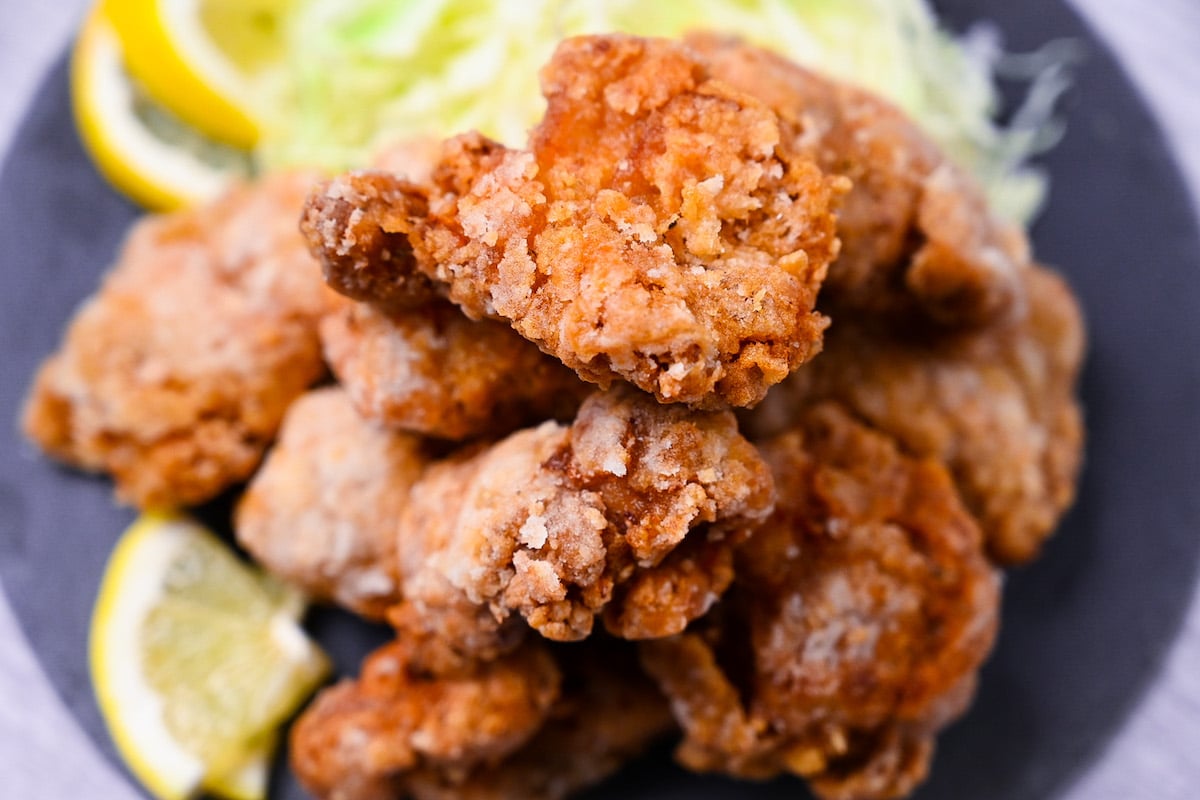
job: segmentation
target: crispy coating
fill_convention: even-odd
[[[629,647],[616,641],[595,641],[554,649],[550,659],[542,642],[528,641],[515,653],[490,663],[477,662],[440,673],[426,670],[423,657],[398,641],[369,658],[360,679],[324,691],[292,730],[292,764],[305,785],[320,800],[516,800],[558,800],[607,776],[674,727],[665,699],[641,671]]]
[[[365,274],[377,297],[403,291],[417,273],[434,277],[469,316],[500,318],[586,379],[604,386],[621,377],[664,400],[707,407],[753,406],[769,388],[818,351],[826,320],[813,310],[817,291],[838,248],[833,212],[847,181],[826,176],[782,135],[777,115],[747,94],[712,79],[705,66],[677,42],[600,35],[563,41],[541,75],[548,106],[545,118],[532,132],[529,150],[510,150],[474,134],[448,141],[428,190],[377,173],[346,176],[311,197],[305,223],[315,252],[323,258],[333,286]],[[405,235],[411,242],[414,258],[388,259],[360,229],[348,230],[349,205],[382,236]]]
[[[357,681],[344,681],[321,692],[291,730],[291,764],[301,782],[320,800],[391,800],[405,796],[405,780],[414,772],[437,769],[453,776],[480,763],[492,763],[512,753],[541,729],[560,693],[561,672],[542,642],[528,639],[522,647],[493,661],[462,664],[446,671],[433,672],[402,638],[369,656]]]
[[[321,322],[320,333],[325,358],[363,416],[387,427],[455,440],[479,436],[499,437],[525,425],[552,419],[570,419],[591,388],[569,370],[501,323],[488,320],[472,321],[446,301],[435,301],[423,307],[386,313],[371,305],[342,300]]]
[[[420,272],[409,236],[410,218],[428,214],[426,195],[419,186],[390,173],[369,172],[347,176],[322,183],[307,204],[300,219],[300,228],[313,254],[321,261],[326,283],[338,293],[352,299],[372,303],[388,314],[425,306],[439,298],[443,292],[428,277]]]
[[[329,387],[303,394],[288,410],[277,442],[236,508],[235,529],[239,543],[269,571],[297,585],[315,599],[333,601],[370,618],[382,619],[388,607],[399,601],[396,555],[398,520],[409,492],[430,459],[421,440],[413,435],[380,430],[361,418],[342,389]]]
[[[903,112],[871,93],[810,72],[774,54],[715,34],[696,34],[685,41],[705,59],[713,76],[763,101],[779,115],[784,139],[801,151],[810,153],[825,171],[851,178],[853,185],[838,214],[838,232],[843,250],[830,268],[821,307],[838,319],[840,306],[858,312],[909,314],[914,311],[950,326],[983,325],[1018,309],[1023,302],[1021,273],[1030,260],[1023,232],[989,214],[982,192],[969,175],[951,163]]]
[[[889,433],[912,455],[936,457],[947,465],[967,506],[981,522],[992,558],[1007,565],[1032,559],[1074,497],[1083,441],[1081,413],[1074,391],[1084,349],[1084,331],[1080,310],[1068,287],[1054,272],[1034,267],[1023,274],[1030,305],[1022,318],[975,332],[944,336],[905,327],[878,328],[846,322],[831,329],[824,354],[783,385],[746,423],[759,435],[784,427],[806,404],[835,399],[873,426]]]
[[[288,404],[323,373],[316,327],[328,293],[295,225],[312,176],[291,173],[234,189],[219,200],[200,208],[148,218],[134,226],[115,265],[100,289],[76,314],[58,351],[41,368],[23,413],[25,433],[52,455],[78,467],[113,474],[119,499],[143,507],[185,506],[203,502],[250,475],[274,435]]]
[[[734,575],[734,548],[742,537],[716,536],[689,537],[677,547],[656,568],[634,572],[628,581],[617,588],[615,601],[606,607],[604,615],[605,628],[612,634],[627,639],[652,638],[683,630],[691,620],[697,619],[709,611],[732,582]]]
[[[562,697],[556,702],[544,727],[531,741],[500,763],[475,766],[464,778],[444,770],[428,770],[412,775],[407,786],[412,796],[421,800],[559,800],[600,781],[675,727],[664,697],[642,672],[633,654],[619,642],[590,640],[585,643],[554,649],[564,676]]]
[[[963,711],[972,693],[976,671],[990,650],[997,624],[999,581],[984,557],[980,530],[959,500],[948,474],[937,460],[905,457],[890,438],[864,427],[835,404],[813,407],[795,429],[761,446],[775,474],[779,496],[777,511],[737,553],[737,577],[714,619],[676,638],[642,643],[643,663],[667,694],[686,736],[676,755],[687,767],[758,778],[787,771],[804,777],[819,796],[832,800],[877,800],[906,796],[926,774],[936,732]]]
[[[547,638],[572,641],[589,635],[595,615],[611,604],[616,606],[609,629],[628,639],[674,634],[709,607],[730,580],[726,570],[717,569],[692,579],[705,584],[699,600],[692,584],[677,579],[678,574],[701,571],[720,560],[689,555],[713,547],[731,547],[771,511],[774,496],[770,473],[755,450],[739,433],[730,412],[690,412],[682,406],[665,406],[627,386],[589,397],[571,427],[550,423],[514,434],[491,447],[434,464],[416,485],[401,518],[400,572],[405,588],[404,620],[419,622],[465,652],[489,646],[494,634],[519,617]],[[632,581],[658,585],[659,591],[622,591]],[[682,545],[689,556],[685,567],[670,557]],[[634,598],[643,607],[636,612],[621,608]],[[472,621],[492,624],[480,632]]]

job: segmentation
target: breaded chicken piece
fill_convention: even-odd
[[[446,301],[434,301],[423,307],[386,313],[371,305],[343,300],[321,321],[320,332],[325,359],[364,417],[390,428],[455,440],[478,436],[499,437],[525,425],[552,419],[570,419],[592,387],[503,324],[489,320],[472,321]]]
[[[208,206],[144,219],[133,228],[115,265],[98,292],[83,305],[70,324],[60,350],[41,367],[23,413],[25,433],[54,457],[85,469],[112,473],[119,499],[143,508],[196,505],[250,476],[273,437],[288,404],[324,373],[316,329],[328,293],[295,225],[313,176],[289,173],[234,189]]]
[[[460,775],[474,765],[493,763],[517,750],[541,729],[560,694],[561,674],[545,644],[533,638],[514,651],[493,661],[464,664],[442,672],[432,672],[402,638],[373,653],[365,663],[359,680],[343,682],[322,691],[291,729],[291,764],[303,785],[320,800],[395,800],[407,796],[405,781],[415,771],[428,770]]]
[[[1021,275],[1030,258],[1023,232],[989,214],[982,191],[968,174],[951,163],[906,114],[873,94],[804,69],[772,53],[714,33],[687,36],[686,43],[700,54],[714,77],[761,100],[780,116],[783,141],[815,158],[823,170],[850,178],[854,184],[838,212],[838,234],[843,245],[840,255],[829,271],[821,307],[837,320],[843,305],[852,312],[904,314],[913,310],[949,326],[985,324],[1018,309],[1024,301]]]
[[[905,457],[891,439],[863,426],[835,404],[813,407],[796,429],[761,446],[775,474],[779,497],[777,511],[737,553],[737,579],[712,617],[680,636],[641,644],[644,665],[666,693],[685,734],[676,756],[688,768],[756,778],[788,772],[804,777],[817,795],[828,800],[879,800],[906,796],[926,775],[936,732],[964,711],[973,691],[976,672],[991,648],[997,623],[1000,583],[983,555],[981,531],[959,500],[948,474],[937,460]]]
[[[420,276],[431,277],[470,317],[501,319],[587,380],[605,386],[622,377],[666,402],[683,402],[702,407],[752,406],[776,383],[818,351],[826,320],[813,310],[817,291],[838,249],[833,212],[847,181],[828,177],[783,134],[776,114],[748,94],[713,79],[704,64],[677,42],[621,36],[598,36],[564,40],[540,77],[549,108],[543,121],[532,131],[529,150],[509,150],[474,133],[448,141],[428,188],[378,173],[346,175],[312,195],[304,227],[333,287],[352,296],[394,306],[396,296],[421,295]]]
[[[316,600],[334,601],[369,618],[383,619],[386,609],[400,600],[396,563],[398,521],[410,490],[431,458],[419,436],[381,430],[359,417],[343,389],[330,387],[311,391],[295,401],[286,414],[277,443],[243,495],[236,512],[235,529],[239,543],[270,572],[297,585]]]
[[[1023,274],[1030,305],[1022,318],[977,332],[941,336],[903,327],[874,328],[847,321],[831,329],[824,354],[782,386],[745,423],[759,436],[784,427],[808,404],[835,399],[869,424],[894,436],[906,451],[920,457],[934,457],[946,463],[966,504],[983,527],[990,555],[1000,563],[1013,564],[1032,559],[1074,497],[1083,441],[1081,411],[1074,394],[1084,349],[1084,329],[1079,307],[1063,279],[1045,268],[1031,268]]]
[[[360,679],[325,690],[293,728],[291,754],[294,770],[318,800],[513,800],[558,800],[607,776],[674,727],[665,699],[641,671],[629,647],[617,641],[595,641],[554,649],[552,659],[543,643],[528,640],[518,651],[495,662],[476,663],[441,673],[414,666],[413,650],[397,641],[369,658]]]
[[[552,422],[515,434],[486,449],[472,451],[433,465],[415,486],[401,517],[399,567],[406,602],[391,620],[399,627],[419,626],[418,635],[436,635],[450,647],[472,655],[521,618],[548,639],[575,640],[589,636],[596,614],[613,605],[610,630],[628,639],[675,634],[714,603],[733,576],[717,557],[698,556],[710,548],[731,547],[770,513],[774,499],[770,473],[754,448],[740,435],[730,412],[691,412],[681,406],[664,406],[628,386],[591,396],[569,428]],[[658,587],[655,591],[625,591],[629,584]],[[624,608],[634,601],[638,611]]]
[[[629,648],[611,640],[593,640],[578,645],[558,646],[554,651],[564,675],[562,695],[552,708],[549,720],[534,738],[510,756],[497,763],[479,765],[462,777],[445,770],[423,770],[410,775],[406,789],[417,800],[560,800],[602,780],[676,727],[664,697],[642,672]]]

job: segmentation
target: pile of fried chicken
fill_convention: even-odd
[[[248,480],[234,518],[239,543],[264,566],[312,595],[395,627],[396,640],[367,658],[360,675],[323,690],[291,729],[291,764],[319,799],[558,798],[598,781],[663,737],[678,736],[676,759],[688,769],[759,779],[791,772],[825,800],[880,800],[905,796],[927,775],[937,732],[964,712],[996,634],[1002,567],[1031,560],[1072,499],[1083,437],[1074,388],[1084,345],[1080,311],[1062,279],[1032,261],[1023,232],[989,214],[979,188],[892,105],[735,40],[699,33],[680,42],[611,35],[565,40],[540,75],[548,109],[521,150],[473,134],[395,147],[373,169],[336,176],[278,175],[235,190],[210,206],[140,221],[99,292],[78,311],[61,348],[40,370],[25,411],[24,430],[54,457],[114,476],[119,498],[140,507],[190,507]]]

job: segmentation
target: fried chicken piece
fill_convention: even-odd
[[[967,173],[952,164],[906,114],[873,94],[804,69],[772,53],[714,33],[687,36],[686,43],[700,54],[714,77],[761,100],[780,116],[783,142],[814,157],[824,171],[849,177],[854,184],[838,212],[838,234],[843,245],[840,255],[829,271],[821,306],[837,320],[841,306],[855,312],[903,314],[913,310],[950,326],[978,326],[1020,309],[1023,299],[1021,275],[1030,258],[1024,234],[1014,225],[1002,222],[989,213],[981,190]]]
[[[116,264],[97,293],[83,305],[68,328],[61,349],[42,366],[24,410],[23,425],[26,434],[50,454],[77,467],[113,474],[119,499],[144,508],[199,504],[250,475],[275,433],[288,404],[324,373],[316,330],[328,293],[295,225],[313,177],[289,173],[237,188],[208,206],[144,219],[132,229]]]
[[[589,397],[570,428],[552,422],[517,433],[491,447],[472,451],[433,465],[416,485],[400,519],[400,569],[406,601],[391,621],[400,628],[413,625],[468,654],[491,647],[494,636],[519,617],[548,639],[577,640],[591,633],[594,615],[613,605],[610,630],[629,639],[675,634],[716,600],[732,576],[717,557],[702,555],[710,548],[731,547],[771,512],[774,491],[769,471],[751,444],[741,437],[730,412],[691,412],[682,406],[665,406],[627,386]],[[623,591],[630,583],[658,589]],[[477,623],[489,623],[494,627],[480,631]]]
[[[556,702],[544,727],[532,740],[501,762],[477,766],[463,777],[439,769],[415,772],[407,783],[410,794],[418,800],[559,800],[606,778],[675,727],[664,697],[642,672],[633,654],[619,642],[591,640],[584,644],[555,648],[564,677],[562,697]]]
[[[493,763],[518,749],[541,729],[560,693],[561,672],[543,643],[530,638],[518,649],[493,661],[463,664],[442,672],[431,672],[411,646],[401,638],[369,656],[357,681],[345,681],[322,691],[291,729],[291,764],[302,784],[320,800],[391,800],[406,796],[405,783],[411,773],[424,769],[460,774],[475,765]]]
[[[334,601],[369,618],[382,619],[387,609],[400,600],[396,563],[398,520],[409,492],[430,459],[420,437],[381,430],[359,417],[343,389],[328,387],[309,392],[295,401],[286,414],[278,441],[251,482],[236,509],[235,528],[239,543],[270,572],[297,585],[316,600]]]
[[[677,638],[642,643],[643,663],[668,696],[686,735],[676,755],[689,768],[756,778],[788,772],[803,776],[818,795],[827,800],[877,800],[906,796],[926,774],[936,732],[964,711],[973,691],[976,671],[989,652],[997,623],[1000,584],[983,554],[981,531],[959,500],[949,476],[939,461],[906,457],[891,439],[865,427],[831,403],[810,409],[798,428],[761,446],[775,474],[779,497],[777,511],[737,553],[737,579],[713,618]]]
[[[369,657],[359,681],[346,681],[321,693],[292,730],[292,764],[304,784],[320,800],[452,800],[558,800],[609,775],[674,727],[665,699],[641,671],[630,648],[619,641],[595,641],[549,650],[542,642],[526,641],[518,651],[493,662],[475,662],[443,672],[427,670],[423,655],[398,641]]]
[[[1032,559],[1074,497],[1083,441],[1081,413],[1074,391],[1084,349],[1084,332],[1080,309],[1066,284],[1054,273],[1041,267],[1027,270],[1024,276],[1030,306],[1023,318],[976,332],[938,336],[919,329],[877,328],[848,321],[832,328],[824,354],[783,385],[745,422],[758,436],[786,426],[808,404],[835,399],[869,424],[894,436],[906,451],[920,457],[935,457],[947,465],[965,502],[983,527],[990,555],[1000,563],[1013,564]]]
[[[569,370],[501,323],[488,320],[472,321],[446,301],[435,301],[423,307],[387,313],[367,304],[343,301],[321,321],[320,332],[325,358],[363,416],[388,427],[448,439],[504,435],[520,427],[550,419],[570,419],[591,388]]]
[[[304,227],[332,285],[351,296],[389,305],[423,276],[432,277],[469,316],[501,319],[587,380],[605,386],[622,377],[667,402],[684,402],[702,407],[753,406],[769,388],[818,351],[826,320],[813,310],[817,291],[838,248],[833,211],[847,181],[826,176],[782,134],[778,116],[751,96],[712,79],[704,65],[679,43],[623,36],[597,36],[565,40],[541,74],[548,113],[532,133],[529,151],[509,150],[474,133],[448,141],[429,188],[377,173],[345,175],[312,195]]]

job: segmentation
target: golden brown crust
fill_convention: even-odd
[[[76,313],[59,351],[42,366],[24,411],[23,426],[26,434],[53,456],[83,468],[112,473],[121,499],[141,507],[167,507],[199,504],[250,475],[273,437],[288,404],[324,373],[315,329],[327,299],[318,268],[294,228],[312,176],[297,174],[271,177],[255,185],[237,188],[209,206],[145,219],[133,228],[115,265],[98,292]]]
[[[532,134],[530,151],[509,150],[473,134],[447,142],[430,191],[398,182],[360,197],[393,195],[386,213],[374,214],[384,232],[408,235],[416,260],[364,268],[375,274],[393,273],[402,287],[416,271],[435,277],[469,316],[500,318],[586,379],[604,386],[621,377],[666,401],[708,406],[754,406],[771,386],[817,352],[826,320],[814,311],[816,293],[837,250],[833,210],[845,181],[830,179],[782,138],[776,114],[751,97],[710,78],[705,67],[677,43],[608,35],[565,40],[541,75],[549,110]],[[343,273],[359,275],[371,254],[347,256],[345,244],[362,237],[336,233],[348,219],[339,209],[344,190],[335,182],[337,197],[317,193],[309,205],[310,228],[326,233],[314,243],[335,283]]]
[[[664,698],[641,671],[629,646],[608,639],[552,648],[553,661],[544,659],[545,647],[533,641],[494,664],[473,663],[442,673],[412,666],[424,657],[396,642],[368,659],[362,679],[325,690],[293,730],[292,761],[304,784],[321,800],[516,800],[558,800],[609,775],[674,727]]]
[[[318,798],[333,800],[394,800],[405,796],[404,783],[410,773],[422,770],[443,770],[460,773],[476,764],[496,762],[519,748],[541,729],[560,693],[560,673],[554,659],[540,641],[529,640],[520,648],[493,661],[457,665],[452,671],[432,672],[402,639],[374,652],[365,663],[359,680],[342,682],[321,692],[291,729],[291,764],[302,783]]]
[[[401,520],[400,570],[410,611],[406,617],[438,628],[444,641],[459,631],[474,632],[461,610],[473,606],[500,623],[517,614],[547,638],[572,641],[589,635],[595,615],[611,603],[623,604],[630,597],[613,591],[645,571],[678,569],[667,557],[686,540],[735,543],[770,512],[774,496],[770,475],[754,448],[738,434],[733,416],[727,412],[689,412],[685,407],[661,405],[628,387],[592,396],[569,428],[551,423],[512,435],[492,447],[433,465],[415,487]],[[630,622],[617,626],[622,635],[637,638],[675,633],[707,605],[695,602],[690,587],[681,587],[679,598],[662,596],[663,614],[616,616]],[[438,617],[448,611],[455,624],[441,625]],[[662,580],[664,592],[675,584]]]
[[[488,320],[472,321],[446,301],[387,314],[369,304],[341,301],[320,323],[322,348],[330,367],[363,416],[385,426],[441,438],[500,437],[520,427],[552,419],[570,419],[592,388],[578,379],[576,375],[501,323]]]
[[[778,510],[738,552],[737,577],[716,618],[683,636],[642,644],[643,663],[669,697],[686,737],[677,755],[688,767],[760,778],[786,770],[805,777],[821,797],[869,800],[905,796],[925,775],[935,732],[963,711],[973,688],[975,672],[991,648],[998,613],[998,580],[983,555],[980,530],[959,501],[948,475],[938,462],[904,457],[892,440],[865,427],[834,405],[811,408],[797,429],[762,445],[775,474],[779,493]]]
[[[807,404],[835,399],[873,426],[892,435],[911,454],[943,460],[954,477],[962,497],[983,528],[991,557],[1004,564],[1019,563],[1033,558],[1074,497],[1083,437],[1080,406],[1073,395],[1084,349],[1084,328],[1079,308],[1067,285],[1050,270],[1035,266],[1024,273],[1025,292],[1031,301],[1023,316],[976,332],[934,335],[919,328],[900,326],[878,327],[846,320],[828,334],[826,352],[774,392],[745,422],[758,436],[785,427]]]
[[[328,286],[350,299],[372,302],[386,313],[421,307],[439,298],[442,291],[417,269],[413,246],[409,239],[412,228],[411,218],[424,215],[428,212],[426,191],[419,186],[389,173],[368,171],[346,175],[320,183],[313,189],[300,220],[300,229],[312,253],[320,260]]]
[[[411,776],[407,788],[416,800],[560,800],[605,778],[675,727],[664,697],[640,670],[634,655],[618,642],[590,640],[586,643],[554,648],[564,674],[563,691],[543,729],[521,749],[499,763],[477,766],[464,776],[429,770]]]
[[[784,140],[815,158],[824,171],[848,177],[854,184],[838,212],[838,234],[843,245],[840,255],[829,271],[821,307],[837,319],[842,306],[852,313],[907,315],[914,311],[950,326],[978,326],[1006,316],[1024,303],[1020,276],[1030,257],[1022,232],[990,215],[982,191],[964,171],[950,163],[926,135],[899,109],[870,93],[810,72],[772,53],[717,34],[695,34],[685,40],[704,59],[715,77],[759,99],[779,114]]]
[[[690,621],[700,618],[710,610],[730,585],[734,577],[734,548],[740,543],[743,533],[710,532],[702,536],[691,536],[678,546],[656,567],[636,571],[627,582],[616,588],[614,600],[605,608],[604,621],[607,632],[621,638],[635,640],[655,638],[684,629]]]
[[[395,566],[399,517],[411,488],[430,459],[420,438],[381,430],[360,418],[343,390],[331,387],[305,393],[288,409],[278,441],[248,487],[237,508],[235,527],[239,543],[269,571],[297,585],[314,599],[334,601],[365,616],[381,620],[388,608],[398,602],[400,589]]]

